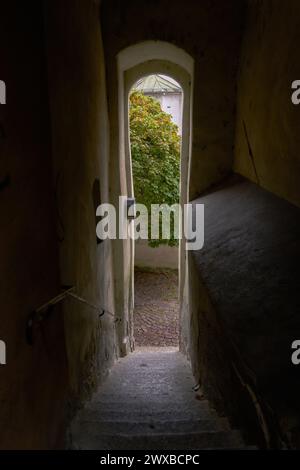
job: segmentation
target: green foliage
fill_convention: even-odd
[[[158,101],[139,92],[133,92],[130,96],[130,132],[132,161],[135,195],[137,203],[143,204],[147,207],[149,215],[151,204],[166,204],[171,205],[179,202],[180,158],[180,138],[178,134],[178,127],[171,121],[171,116],[163,111]],[[165,240],[160,236],[160,240],[151,240],[149,235],[149,242],[150,246],[157,246],[160,244],[177,245],[178,241],[174,239],[174,228],[172,224],[171,229],[171,240]],[[173,218],[171,213],[171,220],[173,225]]]

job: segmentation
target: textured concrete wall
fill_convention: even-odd
[[[243,380],[252,385],[252,379],[236,351],[231,344],[231,336],[224,326],[214,304],[214,298],[208,290],[203,280],[203,271],[200,270],[193,253],[189,254],[189,295],[185,295],[185,301],[189,304],[184,306],[187,318],[183,332],[185,338],[186,352],[190,359],[196,383],[200,384],[202,389],[220,415],[226,416],[230,421],[233,428],[241,429],[244,434],[245,441],[257,444],[262,447],[266,446],[266,441],[257,410],[247,388],[243,385],[236,371],[242,374]],[[256,400],[259,398],[254,395]]]
[[[236,171],[280,196],[300,206],[300,200],[299,182],[300,176],[300,157],[299,152],[300,138],[299,134],[300,118],[300,106],[294,106],[291,101],[291,83],[300,78],[300,65],[297,48],[300,38],[300,4],[298,0],[290,0],[286,3],[279,0],[269,0],[263,1],[251,0],[249,4],[248,15],[240,63],[240,71],[238,91],[238,106],[235,161],[234,167]]]
[[[0,295],[1,303],[0,338],[7,343],[7,365],[0,367],[0,420],[1,424],[0,449],[38,449],[59,447],[63,445],[63,429],[65,416],[66,366],[63,320],[60,310],[56,307],[51,316],[36,330],[34,346],[29,346],[26,341],[25,332],[26,319],[31,312],[60,292],[58,253],[58,242],[55,231],[54,194],[51,175],[50,126],[47,93],[47,85],[42,2],[34,1],[29,3],[15,2],[1,3],[0,35],[1,79],[5,81],[7,89],[7,105],[0,105],[0,181],[9,183],[1,185],[0,195],[1,215],[1,231]]]
[[[251,426],[255,425],[256,411],[251,392],[256,400],[259,395],[260,411],[264,410],[266,419],[269,423],[269,432],[274,446],[280,430],[286,441],[297,447],[299,446],[300,425],[298,397],[299,391],[299,370],[291,363],[291,346],[300,328],[299,311],[300,243],[300,212],[297,207],[245,180],[237,180],[215,190],[196,201],[205,204],[206,220],[206,239],[203,251],[193,253],[194,269],[190,277],[191,299],[190,304],[191,326],[189,350],[195,370],[205,385],[210,397],[218,404],[222,404],[227,413],[243,420],[245,411],[253,409]],[[239,397],[232,401],[228,397],[236,394],[236,381],[237,376],[234,365],[248,387],[248,406],[242,406]]]
[[[99,2],[81,0],[51,1],[47,5],[47,25],[50,97],[52,129],[52,144],[54,164],[54,179],[56,183],[57,210],[59,215],[57,228],[60,239],[60,255],[61,283],[69,285],[74,285],[78,294],[101,309],[105,308],[114,313],[111,249],[110,240],[97,245],[95,212],[98,204],[108,201],[108,126],[104,62],[102,48],[99,12]],[[114,319],[107,314],[100,320],[97,313],[86,305],[70,300],[64,304],[66,339],[68,357],[70,385],[73,397],[80,402],[93,390],[97,382],[102,379],[115,359],[115,342]]]

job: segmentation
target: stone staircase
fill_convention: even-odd
[[[159,350],[140,350],[118,361],[107,380],[84,409],[76,417],[71,426],[71,445],[73,449],[96,450],[189,450],[212,449],[247,449],[239,432],[230,429],[227,419],[221,418],[210,408],[209,403],[193,390],[194,382],[190,367],[183,355],[171,349],[164,348]]]

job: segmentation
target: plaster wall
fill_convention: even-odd
[[[53,175],[56,186],[57,214],[57,229],[60,239],[60,271],[62,284],[75,286],[77,294],[99,308],[114,313],[114,289],[111,244],[110,239],[98,244],[96,237],[96,209],[99,204],[109,202],[109,164],[108,160],[109,138],[104,62],[99,15],[99,3],[91,0],[70,0],[62,1],[51,0],[47,5],[48,64],[51,114],[53,159],[54,167]],[[72,407],[82,402],[94,389],[99,381],[103,379],[118,353],[115,347],[115,320],[107,313],[100,319],[98,313],[91,308],[74,300],[68,300],[64,305],[64,313]]]
[[[299,206],[300,202],[299,184],[300,180],[300,157],[299,152],[300,138],[299,134],[300,118],[300,107],[292,104],[291,97],[292,93],[291,86],[292,82],[300,78],[300,65],[297,48],[300,38],[300,3],[296,0],[285,2],[278,0],[258,1],[249,1],[246,27],[241,55],[238,85],[236,140],[236,146],[234,166],[235,171],[241,174],[265,188]]]
[[[300,211],[296,206],[244,179],[235,177],[194,201],[205,204],[206,218],[206,241],[202,251],[191,253],[190,279],[188,351],[195,371],[212,401],[223,408],[228,416],[233,416],[242,428],[249,430],[257,425],[260,431],[253,434],[253,438],[264,433],[265,445],[275,446],[284,443],[295,447],[299,447],[299,371],[291,362],[291,346],[299,330],[299,256]],[[243,395],[238,391],[242,385]]]
[[[178,256],[179,252],[178,247],[172,247],[165,245],[160,245],[159,247],[153,248],[148,245],[148,241],[144,240],[138,240],[135,244],[135,266],[140,267],[159,268],[178,269]]]
[[[165,112],[171,115],[172,117],[173,122],[178,126],[179,131],[178,131],[181,136],[182,134],[182,95],[180,94],[166,94],[160,96],[160,100],[162,108]]]
[[[29,3],[19,2],[5,2],[1,4],[0,31],[1,78],[6,84],[6,104],[0,106],[0,200],[1,224],[0,235],[1,243],[0,288],[1,307],[0,314],[0,337],[6,344],[6,365],[0,366],[0,420],[1,424],[0,449],[38,449],[59,448],[63,446],[67,381],[67,371],[63,317],[59,307],[55,307],[50,317],[36,330],[32,347],[27,343],[25,325],[30,313],[60,292],[58,242],[55,227],[55,201],[52,180],[50,119],[48,106],[44,24],[42,2],[34,1]]]
[[[180,136],[182,133],[182,93],[163,93],[159,92],[159,93],[155,92],[149,93],[150,92],[145,93],[143,94],[150,96],[155,99],[160,103],[162,110],[172,116],[172,120],[178,127],[178,132]]]

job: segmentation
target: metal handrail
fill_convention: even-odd
[[[66,290],[60,294],[51,299],[47,302],[36,309],[35,312],[38,314],[45,311],[46,310],[60,302],[64,300],[68,295],[75,290],[75,289],[74,285],[73,287],[66,288]]]
[[[101,317],[106,313],[113,317],[116,315],[105,308],[99,309],[100,308],[82,298],[74,293],[75,292],[70,291],[69,293],[68,291],[68,295],[74,299],[79,301],[80,302],[101,313],[99,313],[99,317]]]
[[[60,294],[54,297],[44,304],[39,307],[31,313],[27,319],[26,326],[26,337],[28,344],[32,345],[34,342],[33,334],[33,330],[35,323],[39,323],[48,317],[53,307],[59,303],[63,301],[68,297],[76,300],[86,305],[92,309],[98,312],[99,318],[103,317],[106,313],[115,319],[114,322],[117,322],[121,319],[114,316],[116,315],[105,308],[100,308],[75,293],[75,286],[66,286],[64,291]]]

